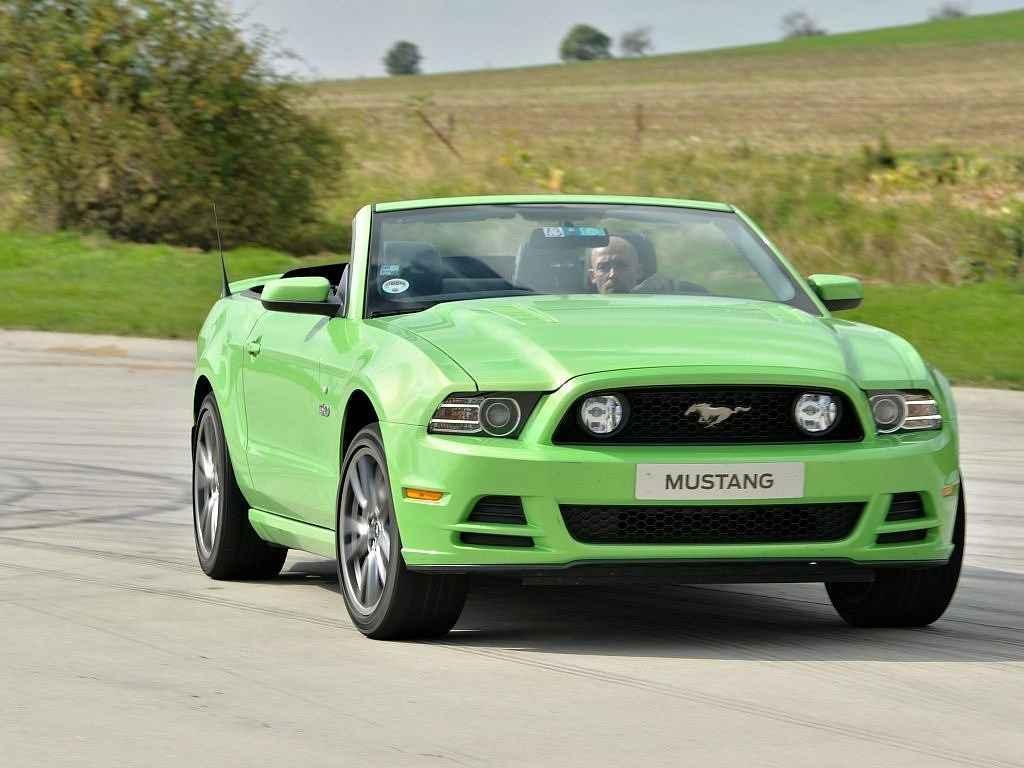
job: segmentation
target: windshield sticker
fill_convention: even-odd
[[[392,294],[398,294],[403,293],[409,289],[410,285],[408,281],[400,278],[394,278],[385,281],[382,285],[382,289],[385,293]]]
[[[607,230],[600,227],[583,226],[579,227],[567,226],[569,227],[543,227],[543,234],[545,238],[585,237],[603,237],[607,235]]]
[[[401,270],[401,264],[382,264],[379,269],[379,276],[383,278],[394,277],[400,274]]]

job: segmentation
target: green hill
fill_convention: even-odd
[[[453,139],[462,154],[492,156],[496,149],[536,147],[552,140],[586,150],[642,142],[646,150],[703,142],[716,146],[746,144],[775,151],[851,151],[885,133],[898,145],[920,147],[939,143],[959,149],[1020,151],[1024,143],[1019,127],[1024,117],[1024,10],[752,46],[631,59],[417,76],[319,82],[306,87],[307,105],[359,139],[366,138],[371,153],[377,141],[390,146],[428,130],[409,107],[417,100],[425,103],[424,112],[446,131],[452,126]]]
[[[1001,42],[1024,42],[1024,9],[1006,12],[965,17],[960,19],[931,21],[914,24],[874,29],[780,42],[759,47],[763,49],[860,47],[931,44],[951,44],[956,45]]]
[[[473,90],[484,86],[530,88],[553,84],[578,85],[629,79],[649,82],[697,75],[718,65],[735,66],[738,60],[749,59],[751,65],[766,64],[758,59],[789,58],[801,62],[807,61],[801,54],[872,54],[900,55],[892,47],[947,46],[959,48],[983,45],[1024,45],[1024,9],[1008,12],[822,36],[727,48],[655,55],[639,58],[501,69],[480,70],[423,75],[416,77],[381,77],[316,82],[311,88],[320,95],[338,91],[361,94],[379,94],[441,92],[466,88]],[[730,72],[722,73],[727,80]]]

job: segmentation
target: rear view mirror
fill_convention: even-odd
[[[826,308],[832,311],[852,309],[860,305],[863,299],[863,289],[859,280],[850,276],[822,274],[815,274],[807,278],[809,284]]]
[[[266,309],[274,311],[331,316],[337,314],[341,306],[339,301],[330,296],[331,285],[327,277],[293,277],[274,280],[265,285],[261,294],[261,302]]]
[[[558,251],[572,251],[584,248],[594,248],[607,246],[609,242],[609,236],[607,231],[600,227],[563,225],[565,226],[547,226],[536,229],[531,235],[529,243],[530,248],[547,252]]]

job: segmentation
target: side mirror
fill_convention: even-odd
[[[261,294],[261,302],[265,308],[272,311],[329,316],[337,315],[341,307],[340,302],[330,297],[330,281],[324,277],[291,277],[270,281],[265,285]]]
[[[808,283],[827,308],[831,311],[845,310],[855,308],[861,304],[863,299],[863,288],[859,280],[855,278],[841,275],[817,274],[807,277]]]

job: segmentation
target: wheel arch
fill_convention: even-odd
[[[198,418],[200,407],[207,396],[213,392],[213,387],[209,378],[204,374],[200,374],[195,382],[193,400],[193,423]]]
[[[380,421],[379,411],[368,393],[363,388],[357,387],[350,392],[343,412],[339,459],[339,466],[344,462],[344,458],[353,440],[359,431],[370,424]]]

